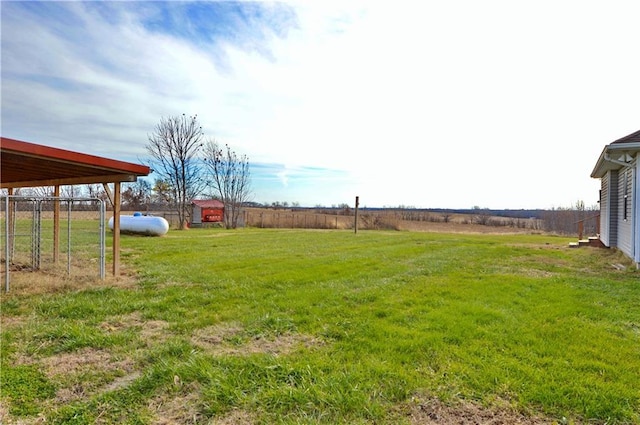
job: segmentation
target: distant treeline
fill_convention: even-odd
[[[538,219],[542,219],[544,215],[548,210],[538,209],[486,209],[482,208],[458,209],[434,208],[417,209],[409,209],[412,211],[440,214],[477,214],[481,212],[488,215],[498,217],[512,218],[527,219],[531,218]],[[385,210],[385,208],[367,208],[366,210],[374,211],[377,210]]]

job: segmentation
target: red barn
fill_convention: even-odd
[[[224,209],[224,204],[218,200],[212,199],[210,200],[193,200],[192,203],[193,212],[192,217],[192,224],[197,226],[206,223],[217,223],[223,221]]]

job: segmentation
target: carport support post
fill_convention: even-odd
[[[54,188],[54,208],[53,215],[54,213],[53,232],[53,258],[54,264],[58,264],[59,260],[60,219],[60,199],[59,201],[60,193],[60,186],[56,185]]]
[[[13,209],[10,200],[14,193],[13,188],[8,188],[8,195],[5,199],[5,290],[8,294],[10,283],[10,273],[11,257],[13,241],[13,237],[12,233],[13,229],[12,223],[13,219]]]
[[[120,217],[121,207],[120,203],[121,199],[121,187],[120,182],[114,182],[114,191],[112,193],[107,183],[103,183],[103,187],[113,208],[113,271],[113,275],[115,276],[119,275],[120,257],[119,258],[120,246]]]
[[[113,276],[119,276],[120,258],[119,254],[120,252],[120,233],[121,191],[121,182],[114,182],[113,205]]]

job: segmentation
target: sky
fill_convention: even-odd
[[[137,163],[148,161],[147,140],[162,117],[196,114],[206,136],[250,158],[253,200],[260,203],[284,202],[306,206],[352,204],[358,195],[361,207],[469,208],[516,209],[569,207],[580,200],[590,207],[597,204],[599,182],[589,176],[605,145],[640,129],[640,59],[636,1],[519,0],[331,1],[264,2],[0,1],[1,95],[1,129],[5,137]]]

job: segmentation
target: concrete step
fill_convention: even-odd
[[[594,237],[590,237],[587,239],[581,239],[577,242],[570,242],[569,245],[570,248],[576,248],[584,246],[589,246],[593,247],[604,248],[605,246],[599,238],[598,236],[592,236]]]
[[[604,245],[600,239],[599,237],[595,236],[594,237],[590,237],[588,238],[589,242],[589,246],[603,248],[604,246]]]

